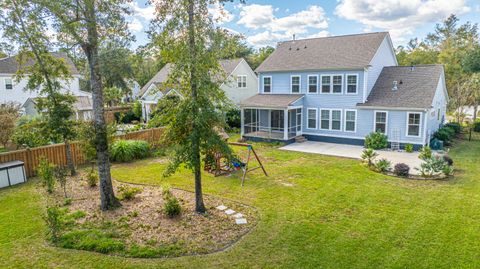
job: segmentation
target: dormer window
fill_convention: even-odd
[[[5,78],[5,89],[8,90],[12,90],[13,88],[13,82],[11,78]]]
[[[292,76],[291,77],[291,93],[300,93],[300,76],[296,75]]]

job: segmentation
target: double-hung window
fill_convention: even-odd
[[[263,77],[263,92],[265,93],[269,93],[271,92],[272,84],[272,77]]]
[[[300,76],[296,75],[292,76],[291,77],[291,93],[300,93]]]
[[[307,111],[307,128],[312,129],[316,129],[317,127],[317,109],[315,108],[308,108]]]
[[[387,130],[387,112],[382,111],[379,111],[375,112],[375,120],[374,124],[375,128],[374,131],[386,134]]]
[[[343,78],[342,75],[335,75],[333,76],[332,77],[333,84],[332,89],[333,93],[342,93],[342,82]]]
[[[407,132],[407,136],[420,136],[421,115],[421,113],[417,113],[409,112],[408,115]]]
[[[346,110],[345,113],[345,127],[344,127],[346,132],[355,132],[356,130],[356,111],[354,110]]]
[[[318,91],[318,76],[316,75],[309,75],[308,78],[308,93],[317,93]]]
[[[331,113],[331,130],[337,130],[337,131],[341,130],[341,125],[342,119],[341,121],[342,115],[342,111],[340,110],[332,110]]]
[[[320,128],[324,130],[337,130],[337,131],[341,130],[342,120],[342,110],[330,109],[322,109],[320,114],[321,116],[321,124]]]
[[[324,93],[330,93],[331,85],[330,86],[331,78],[330,76],[322,76],[321,79],[322,84],[321,88],[321,92]]]
[[[13,88],[13,82],[11,78],[5,78],[5,89],[8,90],[12,90]]]
[[[326,109],[322,109],[320,114],[321,116],[321,118],[320,129],[329,130],[330,128],[330,110]]]
[[[358,76],[356,75],[347,75],[347,94],[355,94],[357,93],[358,83]]]
[[[247,77],[246,75],[238,75],[237,78],[237,87],[240,88],[246,88],[247,86],[247,81],[246,83]]]

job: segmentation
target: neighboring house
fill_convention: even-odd
[[[241,136],[250,139],[271,139],[292,142],[296,136],[303,136],[310,140],[363,145],[366,135],[374,131],[385,133],[391,142],[402,145],[408,143],[418,146],[427,144],[431,136],[445,120],[447,96],[443,66],[439,65],[427,65],[402,67],[398,65],[390,37],[387,32],[361,34],[287,41],[279,43],[276,50],[256,70],[259,76],[259,94],[241,102],[242,120]]]
[[[131,93],[124,97],[123,100],[125,102],[132,102],[138,99],[139,97],[140,92],[141,88],[140,84],[136,81],[132,79],[130,79],[126,81],[126,83],[129,90],[130,88]]]
[[[93,101],[91,97],[87,96],[76,96],[76,102],[72,105],[75,112],[74,119],[79,120],[89,120],[93,119]],[[40,114],[37,108],[37,100],[42,97],[38,97],[36,98],[28,98],[26,102],[22,106],[23,111],[24,109],[24,114],[30,116],[36,116]]]
[[[221,88],[225,93],[227,97],[231,100],[233,104],[238,105],[244,100],[258,93],[258,79],[256,75],[245,60],[242,58],[237,59],[227,60],[221,60],[220,64],[227,76],[226,80],[222,83]],[[180,96],[178,92],[173,89],[162,87],[162,84],[166,81],[171,70],[172,64],[166,64],[141,90],[139,95],[142,102],[142,111],[143,117],[147,122],[150,116],[159,100],[164,96],[170,94],[176,94]]]
[[[456,113],[460,113],[463,119],[469,122],[472,122],[474,117],[475,112],[477,115],[476,119],[479,119],[480,117],[480,106],[477,106],[476,110],[474,106],[462,106],[456,110]],[[456,118],[456,116],[452,117],[455,118]]]
[[[33,91],[26,89],[26,86],[28,79],[24,78],[17,82],[15,78],[15,74],[21,67],[15,57],[8,57],[6,58],[0,59],[0,103],[10,102],[14,102],[20,105],[25,103],[28,98],[34,98],[39,97],[39,90]],[[79,82],[80,74],[72,62],[65,53],[51,53],[56,56],[63,59],[70,70],[72,78],[67,81],[61,81],[62,89],[69,92],[75,96],[91,96],[91,94],[80,90]],[[25,63],[26,66],[32,64],[32,61]]]

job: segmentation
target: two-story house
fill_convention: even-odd
[[[27,87],[28,78],[24,78],[19,81],[18,82],[15,76],[17,71],[22,67],[17,60],[15,56],[0,59],[0,103],[14,102],[18,104],[23,105],[29,98],[34,99],[40,96],[40,89],[32,91],[28,90]],[[55,56],[64,60],[66,65],[70,70],[72,78],[68,80],[64,80],[60,81],[62,88],[65,92],[69,92],[75,96],[84,96],[91,97],[91,94],[80,90],[79,80],[81,76],[71,59],[64,53],[51,53]],[[32,64],[32,60],[25,62],[27,66]]]
[[[237,59],[221,60],[220,65],[227,76],[221,83],[221,88],[232,103],[237,106],[244,100],[257,94],[258,92],[258,78],[247,62],[242,58]],[[166,64],[141,90],[139,96],[142,103],[143,118],[148,122],[150,114],[154,109],[160,99],[164,96],[170,94],[175,94],[180,95],[175,89],[165,88],[161,86],[167,80],[172,68],[171,64]]]
[[[298,136],[303,136],[309,140],[363,145],[365,136],[374,131],[382,132],[388,136],[390,142],[413,144],[417,147],[427,144],[431,136],[445,120],[446,106],[448,99],[445,83],[444,71],[442,65],[398,66],[391,39],[388,32],[381,32],[287,41],[279,43],[275,51],[256,70],[259,77],[259,93],[241,103],[242,121],[241,135],[245,138],[255,140],[277,140],[291,142]]]

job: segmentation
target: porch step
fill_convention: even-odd
[[[295,142],[300,143],[306,142],[308,140],[303,136],[298,136],[296,137],[295,138]]]

